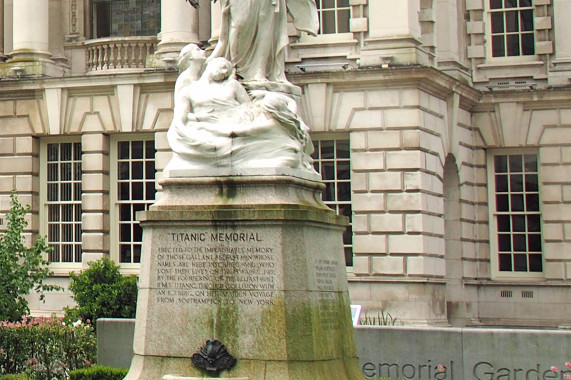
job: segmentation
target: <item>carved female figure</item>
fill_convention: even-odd
[[[262,81],[287,82],[284,72],[286,47],[288,43],[287,24],[287,14],[291,14],[295,28],[299,30],[315,35],[319,26],[315,0],[220,0],[222,11],[222,17],[220,37],[215,49],[209,59],[217,57],[224,57],[231,61],[237,68],[237,74],[246,81]]]
[[[220,57],[210,60],[199,79],[192,81],[201,70],[201,66],[190,63],[187,70],[181,73],[180,86],[175,86],[175,103],[173,119],[167,137],[174,156],[164,170],[169,173],[173,170],[223,168],[245,169],[250,168],[275,168],[279,167],[296,168],[314,173],[310,156],[314,148],[309,138],[309,129],[298,116],[295,101],[284,94],[260,90],[256,90],[248,94],[242,85],[234,78],[232,64],[225,58]],[[204,62],[201,54],[195,54],[197,60]]]

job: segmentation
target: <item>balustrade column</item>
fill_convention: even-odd
[[[199,31],[198,10],[191,6],[188,2],[181,0],[161,0],[161,31],[159,35],[160,41],[158,45],[157,55],[160,57],[177,56],[181,49],[188,43],[195,43],[199,44]]]
[[[50,61],[51,54],[49,51],[49,0],[18,0],[13,2],[13,50],[10,54],[13,58],[9,62],[18,61],[22,59],[29,61],[30,58],[41,61]]]

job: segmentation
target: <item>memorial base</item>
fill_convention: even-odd
[[[162,380],[206,380],[210,379],[215,380],[251,380],[248,378],[226,378],[214,377],[210,378],[196,377],[191,377],[172,375],[167,375],[162,378]]]
[[[235,176],[237,177],[170,178],[162,181],[163,193],[159,201],[139,217],[143,230],[143,250],[134,346],[135,355],[126,380],[149,380],[203,378],[224,378],[257,380],[296,379],[328,380],[363,379],[357,360],[347,287],[342,238],[347,218],[337,216],[319,200],[323,186],[320,182],[289,176]],[[208,340],[219,340],[236,363],[228,370],[214,353],[209,372],[196,366],[190,358],[202,349]]]

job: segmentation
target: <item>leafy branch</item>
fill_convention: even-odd
[[[18,200],[14,190],[10,196],[10,210],[6,216],[7,222],[6,231],[0,235],[0,320],[18,321],[25,315],[29,314],[28,302],[25,298],[32,290],[40,295],[40,300],[44,301],[44,292],[62,289],[58,286],[45,284],[44,280],[53,274],[48,267],[49,262],[45,259],[52,248],[48,246],[45,237],[38,236],[30,249],[24,246],[24,231],[28,224],[25,218],[26,214],[30,212],[30,206],[23,207]]]

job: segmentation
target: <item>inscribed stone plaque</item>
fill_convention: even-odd
[[[160,304],[217,305],[223,304],[254,305],[271,305],[277,288],[278,253],[267,229],[253,228],[216,228],[207,230],[182,229],[177,231],[163,231],[159,240],[163,243],[153,251],[154,269],[151,274],[150,287],[156,289],[156,302]]]

